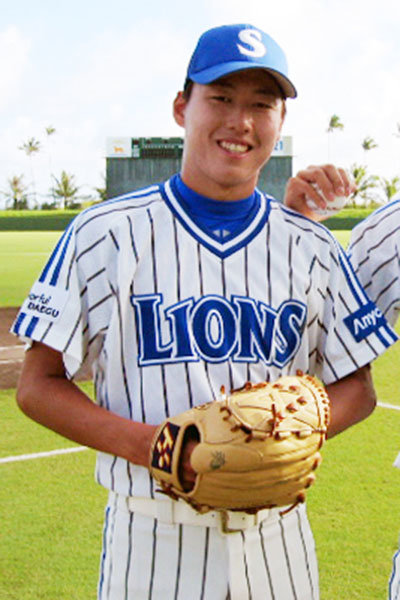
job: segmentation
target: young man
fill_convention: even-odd
[[[274,508],[232,534],[222,531],[219,513],[200,515],[188,507],[183,518],[176,502],[160,494],[148,471],[150,446],[157,426],[167,417],[216,398],[222,384],[228,389],[301,371],[318,375],[326,383],[331,403],[330,437],[369,415],[376,403],[368,365],[396,339],[384,319],[357,333],[354,322],[374,309],[353,276],[338,245],[325,229],[307,221],[256,189],[259,172],[270,156],[282,129],[286,97],[296,97],[296,90],[288,78],[285,54],[275,42],[259,28],[244,24],[214,28],[201,36],[190,62],[184,89],[174,100],[174,120],[186,130],[181,173],[167,181],[85,210],[66,231],[13,325],[15,333],[34,342],[26,357],[18,389],[18,404],[33,419],[75,441],[99,450],[96,479],[110,491],[105,520],[99,590],[99,599],[143,598],[196,600],[318,598],[318,575],[313,539],[303,504],[283,516]],[[93,366],[97,403],[86,397],[71,381],[85,362]],[[336,193],[339,187],[351,185],[344,174],[317,170],[317,178],[326,177],[324,188]],[[188,486],[196,477],[189,462],[193,441],[186,448],[182,477]],[[291,185],[287,194],[297,196],[296,185]]]

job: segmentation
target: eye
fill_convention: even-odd
[[[230,98],[227,96],[220,94],[215,94],[210,98],[216,102],[224,103],[228,103],[230,102]]]
[[[275,108],[273,104],[271,103],[263,102],[257,101],[259,102],[254,103],[255,108],[261,110],[271,110]]]

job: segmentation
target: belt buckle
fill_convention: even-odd
[[[223,510],[219,511],[220,519],[219,521],[221,534],[222,533],[227,535],[240,532],[249,527],[249,525],[255,525],[256,523],[256,519],[254,515],[249,514],[239,517],[239,514],[231,511]],[[242,527],[230,527],[230,521],[236,516],[243,519],[243,523]],[[253,522],[250,524],[249,522],[252,517]]]

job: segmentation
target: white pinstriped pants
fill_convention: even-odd
[[[116,501],[117,495],[111,494],[106,510],[98,594],[100,600],[319,600],[318,574],[315,547],[304,504],[282,517],[275,514],[257,526],[236,533],[224,534],[217,528],[163,523],[156,519],[132,512]]]

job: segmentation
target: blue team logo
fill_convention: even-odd
[[[266,304],[247,297],[232,296],[230,300],[216,295],[205,296],[197,300],[189,298],[171,306],[164,306],[163,294],[151,294],[130,297],[136,312],[139,336],[139,351],[138,364],[141,366],[203,360],[218,363],[230,360],[237,362],[253,363],[261,361],[268,365],[275,365],[281,368],[291,360],[298,350],[306,322],[307,310],[304,304],[295,300],[286,301],[276,310]]]
[[[377,331],[380,326],[386,327],[386,322],[385,318],[379,309],[375,305],[373,302],[369,302],[343,320],[348,328],[355,340],[359,342],[365,339],[372,333]]]

